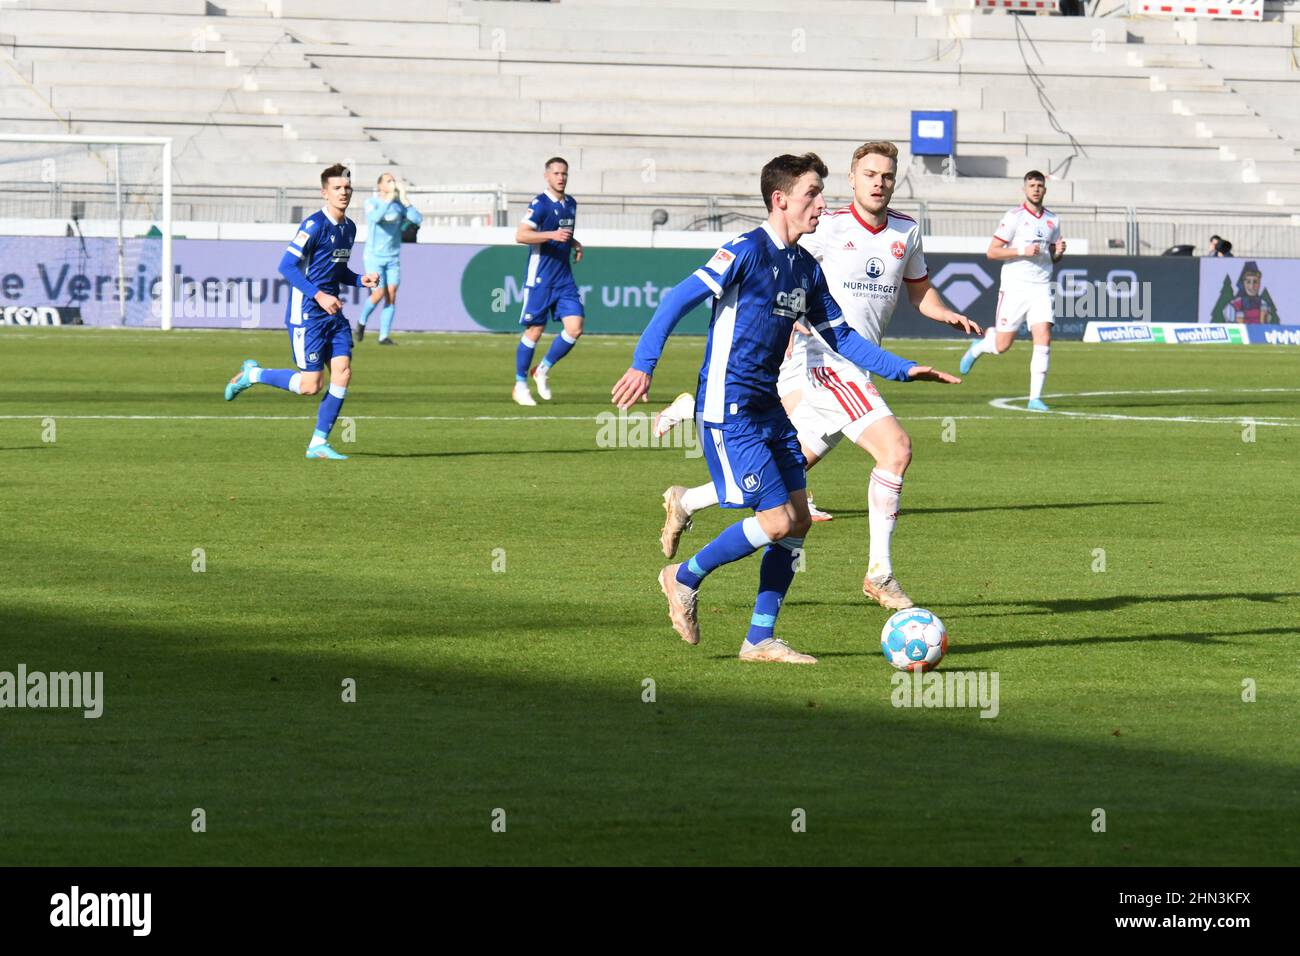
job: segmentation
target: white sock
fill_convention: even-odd
[[[897,520],[903,480],[901,476],[877,468],[872,470],[868,490],[870,541],[868,576],[874,578],[892,574],[891,540]]]
[[[291,378],[289,382],[289,390],[296,394],[302,394],[301,389],[301,373],[295,373]]]
[[[249,380],[254,384],[260,383],[261,379],[262,371],[261,367],[256,366],[249,370]]]
[[[1034,345],[1030,366],[1030,399],[1040,399],[1049,367],[1049,361],[1050,345]]]
[[[988,353],[996,353],[996,331],[992,328],[988,328],[984,337],[973,345],[971,350],[973,354],[977,356]]]
[[[681,503],[688,514],[692,514],[701,509],[718,505],[719,500],[715,486],[711,482],[697,487],[688,489],[681,498]]]
[[[313,435],[309,443],[309,449],[327,444],[327,439],[314,434]]]

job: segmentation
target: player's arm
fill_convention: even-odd
[[[1038,243],[1030,243],[1022,246],[1014,247],[1010,246],[1007,240],[994,236],[990,243],[986,255],[989,260],[996,261],[1007,261],[1037,257],[1040,248]]]
[[[937,290],[934,289],[927,276],[917,280],[904,280],[910,304],[922,315],[929,319],[949,325],[968,334],[982,335],[983,332],[979,325],[962,314],[953,311],[946,306]]]
[[[905,381],[921,379],[950,383],[960,383],[960,379],[943,372],[897,356],[864,338],[848,325],[829,291],[819,269],[817,282],[813,294],[813,307],[808,316],[813,334],[818,336],[827,346],[865,371],[890,380]]]
[[[294,238],[286,249],[278,266],[279,274],[289,281],[290,285],[305,296],[314,300],[331,316],[341,310],[342,304],[336,297],[319,289],[307,276],[303,267],[316,241],[315,225],[310,219],[303,222]]]
[[[1051,260],[1054,264],[1060,262],[1066,251],[1066,243],[1060,234],[1058,222],[1055,235],[1055,241],[1049,245]]]
[[[715,294],[715,290],[701,278],[701,272],[697,270],[663,296],[651,320],[638,341],[631,366],[611,390],[612,402],[624,410],[639,400],[646,401],[653,374],[667,340],[681,319],[700,304]]]
[[[549,241],[567,241],[572,237],[572,233],[567,230],[541,231],[536,228],[541,216],[541,198],[540,196],[530,204],[528,215],[521,221],[516,230],[515,241],[521,244],[536,245]]]

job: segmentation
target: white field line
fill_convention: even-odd
[[[1206,424],[1254,424],[1279,427],[1300,427],[1300,418],[1268,416],[1160,416],[1091,412],[1051,409],[1047,412],[1033,412],[1011,403],[1028,401],[1028,395],[993,399],[989,403],[993,408],[1046,417],[1052,415],[1095,421],[1135,421]],[[1229,393],[1233,394],[1280,393],[1300,392],[1300,388],[1277,387],[1229,389],[1195,388],[1100,391],[1073,393],[1057,393],[1045,395],[1044,399],[1091,397]]]

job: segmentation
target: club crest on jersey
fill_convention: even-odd
[[[895,259],[900,260],[903,258],[905,251],[905,244],[901,241],[894,241],[891,245],[890,249],[891,253]]]
[[[741,479],[742,488],[747,492],[752,493],[759,489],[761,482],[759,475],[755,473],[747,473]]]
[[[873,256],[868,261],[866,265],[866,274],[873,279],[879,278],[885,272],[885,267],[882,260]]]

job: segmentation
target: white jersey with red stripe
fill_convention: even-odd
[[[1004,262],[1001,271],[1001,283],[1004,288],[1044,286],[1050,283],[1052,274],[1051,245],[1060,240],[1061,234],[1058,216],[1044,207],[1037,215],[1023,203],[1018,207],[1009,210],[1002,218],[993,236],[1018,249],[1036,242],[1039,246],[1038,254],[1031,258],[1022,258]]]
[[[911,217],[889,210],[884,225],[878,228],[867,223],[852,204],[824,215],[815,232],[801,237],[800,242],[821,264],[830,290],[850,327],[875,344],[879,344],[897,305],[904,283],[922,281],[928,276],[918,223]],[[814,338],[797,335],[795,349],[789,361],[798,361],[809,371],[820,366],[843,372],[857,369],[850,362]]]

